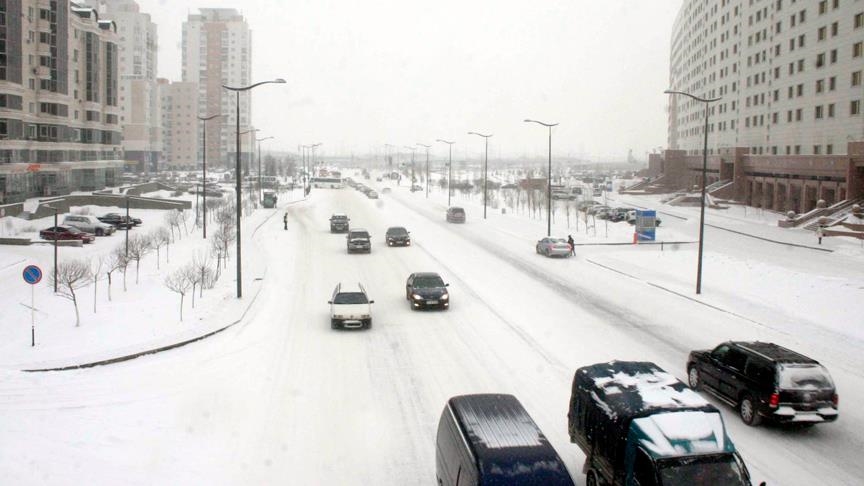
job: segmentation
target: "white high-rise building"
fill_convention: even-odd
[[[120,103],[121,112],[120,121],[123,128],[123,141],[124,157],[127,163],[134,162],[139,171],[157,170],[157,165],[161,157],[162,147],[162,137],[160,107],[156,81],[158,40],[156,24],[152,22],[149,14],[141,12],[138,3],[134,0],[88,0],[88,4],[116,22],[119,37]]]
[[[183,24],[182,39],[182,81],[196,83],[198,87],[198,116],[225,115],[207,123],[207,163],[220,161],[227,165],[234,160],[237,116],[236,93],[226,90],[221,86],[248,86],[251,82],[251,31],[243,16],[235,9],[208,8],[200,10],[199,14],[190,14]],[[251,99],[248,92],[239,94],[240,130],[248,130],[251,122]],[[199,145],[198,160],[203,158],[203,150]],[[243,143],[250,139],[244,136]]]

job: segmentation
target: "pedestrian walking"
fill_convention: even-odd
[[[570,254],[571,256],[575,256],[575,242],[572,236],[573,235],[568,235],[568,243],[570,246]]]
[[[818,244],[821,245],[822,243],[822,239],[824,235],[824,230],[825,226],[823,224],[819,224],[817,228],[816,233],[818,240]]]
[[[287,230],[287,223],[288,219],[287,212],[286,212],[283,217],[283,222],[284,230]]]

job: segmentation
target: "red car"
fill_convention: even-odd
[[[81,231],[73,227],[56,226],[41,230],[39,234],[42,239],[51,241],[58,240],[80,240],[84,243],[92,243],[95,239],[95,235]]]

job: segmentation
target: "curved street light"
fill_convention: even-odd
[[[206,239],[206,233],[207,217],[206,210],[207,206],[206,201],[206,157],[207,153],[206,136],[206,122],[213,119],[223,116],[222,114],[216,114],[197,118],[202,122],[202,207],[203,213],[202,217],[203,227],[202,234],[204,239]]]
[[[494,135],[491,134],[487,135],[471,131],[467,133],[485,138],[485,144],[484,167],[483,195],[484,215],[484,219],[486,219],[487,211],[487,184],[488,162],[488,139]]]
[[[431,145],[421,144],[423,143],[418,143],[415,145],[424,147],[426,150],[426,197],[428,200],[429,192],[429,186],[430,182],[429,177],[429,150],[431,147]]]
[[[452,146],[455,142],[453,142],[441,139],[436,139],[437,142],[445,143],[448,144],[448,153],[449,151],[448,160],[448,207],[450,206],[452,190]]]
[[[697,101],[705,103],[705,119],[704,134],[703,157],[700,212],[700,218],[698,250],[696,294],[701,294],[703,250],[704,226],[706,189],[708,137],[709,104],[720,100],[723,98],[702,98],[683,91],[665,90],[664,94],[682,95]]]
[[[278,78],[274,80],[259,82],[251,85],[240,87],[234,87],[222,85],[223,89],[236,92],[236,142],[235,169],[236,213],[236,262],[237,266],[236,287],[237,298],[242,298],[242,274],[241,251],[242,247],[241,242],[241,219],[242,213],[241,194],[242,186],[241,188],[240,153],[241,149],[240,136],[240,92],[247,91],[264,84],[282,84],[287,83],[283,78]]]
[[[551,180],[552,176],[551,171],[551,151],[552,127],[557,126],[558,123],[551,124],[536,120],[530,119],[525,119],[524,122],[529,123],[535,123],[547,127],[549,132],[548,166],[547,181],[547,237],[551,236]]]

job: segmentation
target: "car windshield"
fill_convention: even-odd
[[[444,287],[444,283],[440,276],[424,276],[415,278],[413,286],[416,288],[437,288]]]
[[[392,228],[388,229],[387,234],[391,236],[403,236],[408,234],[407,230],[404,228],[398,227],[394,227],[396,228]]]
[[[830,389],[834,386],[829,374],[821,365],[804,364],[790,365],[780,365],[779,382],[780,389],[793,390],[807,390]]]
[[[464,209],[460,208],[453,208],[450,210],[452,214],[457,215],[464,215]]]
[[[365,294],[361,292],[343,292],[336,295],[333,301],[334,304],[365,304],[369,302]]]
[[[366,239],[370,238],[368,232],[362,231],[358,231],[354,232],[350,232],[350,238],[353,239]]]
[[[342,221],[347,220],[347,216],[343,215],[335,215],[330,218],[333,220],[337,220]]]
[[[657,465],[660,478],[660,486],[744,486],[748,485],[744,474],[739,465],[731,454],[700,456],[679,459],[659,460]]]

